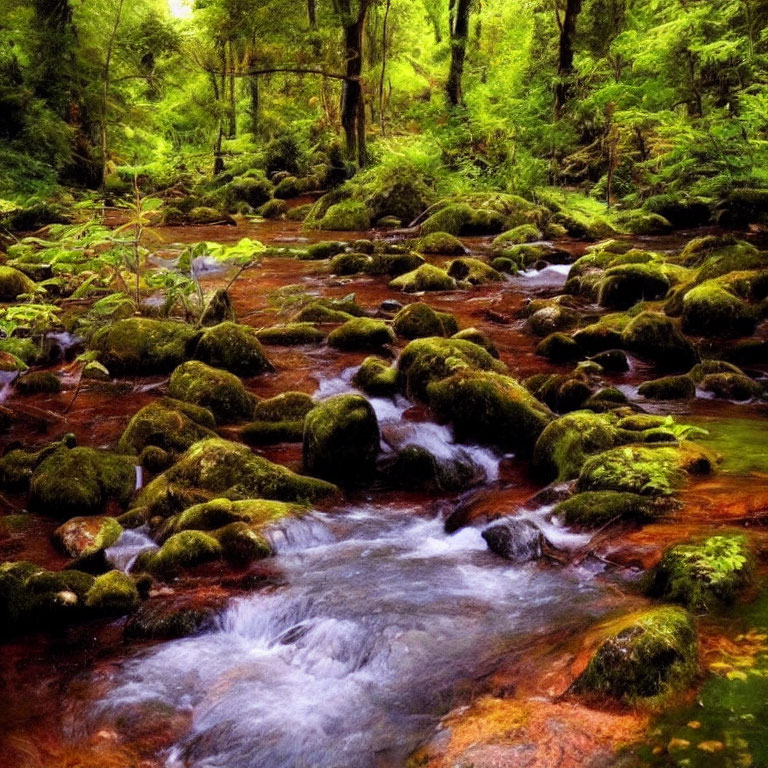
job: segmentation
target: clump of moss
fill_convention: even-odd
[[[660,367],[671,370],[687,370],[697,362],[697,353],[693,346],[677,328],[671,319],[659,313],[651,312],[643,312],[630,320],[624,329],[622,335],[623,345],[639,356],[652,360]]]
[[[260,530],[269,525],[289,517],[293,517],[303,513],[306,509],[303,505],[272,500],[257,499],[234,501],[224,498],[192,506],[169,520],[165,528],[166,535],[170,535],[186,530],[212,531],[236,522],[244,522],[256,529]]]
[[[490,283],[500,282],[504,279],[502,275],[493,268],[484,262],[478,259],[469,257],[464,257],[452,260],[448,266],[447,272],[450,277],[460,281],[468,282],[472,285],[482,285]]]
[[[126,574],[117,570],[113,570],[97,577],[86,595],[85,602],[87,607],[103,615],[120,616],[134,611],[140,605],[140,596],[134,580]]]
[[[319,302],[312,302],[301,309],[293,319],[297,323],[303,324],[310,323],[343,323],[348,320],[352,319],[353,315],[345,311],[331,308]]]
[[[622,350],[616,349],[610,349],[598,353],[590,359],[599,365],[606,371],[620,373],[625,372],[629,370],[629,363],[626,355]]]
[[[550,411],[535,398],[515,379],[495,372],[463,370],[427,385],[427,394],[429,405],[438,416],[452,422],[456,438],[461,441],[471,441],[498,446],[504,450],[530,452],[538,437],[552,418]]]
[[[310,344],[320,344],[325,340],[326,334],[307,321],[274,326],[256,331],[256,337],[262,344],[278,346],[296,346]]]
[[[751,578],[753,566],[752,557],[745,536],[732,534],[713,536],[700,543],[675,545],[664,552],[659,563],[646,577],[644,587],[647,594],[682,604],[691,610],[702,611],[733,602],[740,590],[744,588]]]
[[[450,336],[458,332],[458,324],[454,316],[448,313],[438,312],[428,305],[422,302],[415,302],[402,308],[395,316],[393,322],[393,329],[398,336],[409,340],[434,336]]]
[[[687,292],[682,299],[682,315],[683,329],[688,333],[709,336],[735,337],[749,335],[754,332],[757,322],[757,316],[753,308],[732,294],[721,284],[715,281],[707,281]]]
[[[559,518],[567,525],[589,528],[599,528],[613,521],[620,522],[641,522],[656,516],[661,508],[647,497],[631,493],[612,491],[597,491],[580,493],[558,504],[553,511],[554,516]]]
[[[328,337],[329,346],[344,350],[369,350],[374,351],[382,347],[395,342],[395,333],[387,323],[381,320],[360,317],[349,320],[341,326],[330,333]]]
[[[713,374],[731,373],[741,375],[743,375],[743,371],[735,365],[724,360],[706,359],[693,367],[688,374],[696,384],[700,384],[706,376]]]
[[[565,333],[558,332],[551,334],[542,340],[536,347],[536,354],[546,358],[554,362],[566,362],[576,360],[583,356],[578,343]]]
[[[466,254],[466,249],[459,239],[454,236],[445,232],[433,232],[420,239],[415,249],[421,253],[432,254],[451,255]]]
[[[329,207],[319,224],[319,229],[330,231],[359,231],[368,230],[371,225],[371,216],[370,212],[364,203],[351,200],[345,200]]]
[[[140,554],[133,567],[133,571],[138,572],[146,571],[161,576],[170,576],[184,569],[222,558],[222,548],[220,543],[211,535],[195,530],[185,530],[170,537],[158,551],[146,551]]]
[[[194,357],[210,366],[221,368],[241,376],[253,376],[263,372],[274,371],[274,368],[267,358],[255,330],[251,327],[230,322],[223,322],[204,331],[195,349]]]
[[[112,374],[144,374],[167,373],[185,361],[187,345],[197,333],[192,327],[183,323],[142,318],[129,318],[112,323],[96,332],[90,342],[90,347],[99,353],[99,359]]]
[[[477,345],[483,348],[493,357],[498,359],[500,355],[494,343],[486,333],[476,328],[472,327],[454,333],[451,338],[458,340],[468,341]]]
[[[303,450],[304,466],[308,471],[321,477],[345,485],[361,484],[372,477],[380,448],[380,434],[376,414],[368,401],[360,395],[337,395],[321,403],[308,413],[305,422]]]
[[[390,397],[396,394],[398,387],[397,369],[391,366],[385,361],[375,357],[367,357],[353,376],[352,383],[368,395],[374,397]]]
[[[30,505],[52,516],[64,519],[78,515],[93,515],[103,512],[107,502],[113,499],[124,505],[130,500],[135,488],[135,474],[134,461],[130,458],[83,447],[68,448],[61,447],[45,458],[33,471],[30,482]]]
[[[285,216],[288,211],[288,206],[284,199],[271,199],[259,207],[257,211],[258,215],[266,219],[277,219]]]
[[[525,244],[543,240],[543,233],[535,226],[531,224],[522,224],[499,235],[493,240],[492,247],[494,251],[500,251],[510,246]]]
[[[34,372],[25,375],[20,378],[16,385],[17,390],[22,394],[36,394],[40,393],[51,394],[58,394],[62,388],[61,381],[57,375],[51,372]]]
[[[390,288],[409,293],[428,291],[448,291],[456,288],[456,282],[446,271],[429,264],[423,264],[414,270],[401,275],[389,283]]]
[[[580,693],[605,695],[620,699],[628,703],[637,703],[644,700],[657,700],[689,685],[698,670],[698,648],[696,628],[691,615],[679,607],[660,607],[629,617],[610,628],[585,670],[574,683],[573,690]]]
[[[425,264],[424,258],[415,252],[377,252],[372,257],[369,265],[365,271],[372,276],[387,275],[391,277],[397,277],[412,272],[421,266]]]
[[[214,417],[209,410],[192,404],[170,398],[165,398],[141,408],[130,420],[118,443],[118,452],[126,454],[140,454],[148,446],[156,446],[171,454],[183,452],[200,439],[216,436],[212,429],[215,425]]]
[[[689,375],[680,375],[678,376],[670,376],[645,382],[639,386],[638,391],[640,395],[649,399],[658,400],[665,400],[688,399],[695,397],[696,391],[695,384]]]
[[[461,370],[482,370],[502,373],[506,371],[506,366],[492,357],[485,349],[471,342],[462,340],[432,337],[414,340],[407,345],[401,354],[397,364],[398,378],[401,388],[407,396],[422,400],[427,399],[427,388],[430,383],[446,378]]]
[[[271,398],[258,402],[254,409],[254,418],[267,421],[302,420],[315,404],[311,397],[307,394],[302,392],[286,392]]]
[[[718,398],[741,401],[762,397],[764,391],[761,385],[747,376],[739,373],[714,373],[705,376],[702,380],[701,388]]]
[[[364,253],[349,252],[338,254],[331,259],[330,264],[330,270],[333,274],[340,275],[350,275],[363,273],[367,271],[371,265],[372,261],[370,256]]]
[[[547,304],[530,312],[527,325],[529,330],[537,336],[546,336],[552,333],[566,331],[578,325],[581,319],[580,313],[566,306],[552,303]]]
[[[619,226],[624,233],[643,236],[664,234],[672,230],[672,226],[669,221],[658,213],[648,212],[644,212],[640,210],[632,210],[621,214],[617,219]]]
[[[524,385],[533,395],[557,413],[565,413],[581,409],[592,394],[592,390],[586,377],[580,374],[538,374],[525,380]]]
[[[0,265],[0,301],[14,301],[18,295],[34,293],[36,286],[34,282],[26,275],[13,267]]]
[[[220,423],[226,423],[248,419],[253,411],[253,399],[237,376],[221,369],[215,368],[198,361],[188,361],[177,368],[171,376],[169,384],[169,394],[174,398],[209,409]]]
[[[611,417],[587,411],[577,411],[558,418],[545,427],[535,445],[533,456],[533,469],[545,481],[562,481],[572,479],[578,476],[584,464],[590,456],[607,450],[621,443],[621,436]]]
[[[599,285],[598,302],[603,306],[621,310],[630,308],[640,301],[647,301],[661,299],[665,297],[670,287],[669,280],[658,265],[652,264],[627,264],[615,266],[606,270]]]
[[[328,259],[344,251],[347,244],[337,241],[323,241],[311,244],[306,251],[306,259],[311,260],[319,260]]]

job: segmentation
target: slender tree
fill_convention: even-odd
[[[556,6],[556,16],[560,34],[559,36],[557,80],[555,87],[554,115],[556,120],[560,119],[564,108],[570,96],[574,71],[574,41],[578,17],[582,9],[582,0],[566,0],[564,14],[561,18],[560,8]]]
[[[446,86],[446,93],[449,105],[455,107],[461,104],[463,100],[462,83],[467,44],[469,33],[469,22],[472,0],[450,0],[449,11],[451,51],[450,69]]]

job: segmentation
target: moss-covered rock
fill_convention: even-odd
[[[553,511],[554,516],[560,519],[566,525],[587,528],[598,528],[613,522],[642,522],[659,514],[660,507],[647,497],[631,493],[613,491],[582,492],[558,504]]]
[[[273,421],[255,420],[244,427],[241,434],[244,441],[252,445],[271,445],[281,443],[292,443],[301,442],[303,438],[304,420],[293,420]]]
[[[461,370],[452,376],[435,381],[427,387],[427,396],[430,407],[438,417],[452,422],[455,436],[460,441],[468,441],[494,445],[504,450],[530,452],[540,434],[552,418],[551,412],[535,398],[521,384],[511,377],[490,371],[473,371]]]
[[[415,302],[404,307],[395,315],[392,326],[396,334],[401,337],[409,340],[434,336],[450,336],[458,332],[458,324],[454,316],[448,313],[438,312],[428,305],[422,302]]]
[[[659,313],[651,312],[643,312],[629,321],[622,334],[622,342],[625,347],[641,357],[654,361],[659,367],[669,370],[687,370],[697,362],[697,353],[690,341],[679,331],[671,319]]]
[[[741,401],[762,397],[764,391],[761,385],[747,376],[739,373],[714,373],[705,376],[701,382],[701,388],[718,398]]]
[[[537,227],[531,224],[522,224],[497,236],[492,243],[492,249],[497,252],[504,250],[510,246],[530,243],[542,240],[544,235]]]
[[[262,445],[286,442],[301,442],[303,438],[304,420],[307,413],[314,407],[315,403],[309,395],[299,392],[287,392],[270,399],[259,402],[254,409],[254,421],[243,429],[242,436],[245,441],[252,444]]]
[[[500,355],[494,343],[486,333],[476,328],[472,327],[454,333],[451,338],[458,340],[468,341],[477,345],[483,348],[493,357],[498,359]]]
[[[473,285],[482,285],[490,283],[500,282],[504,279],[501,273],[497,272],[495,269],[479,259],[468,257],[463,257],[451,261],[447,270],[448,275],[456,280],[467,282]]]
[[[579,374],[538,374],[525,380],[524,384],[533,395],[557,413],[565,413],[577,410],[585,406],[586,401],[592,394],[592,389],[586,376]]]
[[[700,384],[706,376],[713,374],[730,373],[743,375],[743,371],[735,365],[724,360],[710,359],[706,359],[696,365],[690,370],[688,375],[696,384]]]
[[[457,237],[445,232],[432,232],[419,240],[416,246],[416,250],[421,253],[431,254],[452,255],[457,255],[466,253],[465,247]]]
[[[669,496],[682,487],[688,474],[709,474],[714,470],[715,460],[707,452],[690,444],[679,447],[632,445],[617,447],[589,458],[582,467],[578,482],[579,490],[588,491],[612,490],[635,493],[647,496]]]
[[[296,346],[322,343],[326,337],[326,333],[316,328],[311,322],[297,322],[274,326],[256,331],[256,337],[263,345],[278,346]]]
[[[302,308],[293,319],[297,323],[343,323],[352,318],[352,314],[346,311],[329,307],[322,303],[315,301]]]
[[[538,336],[546,336],[552,333],[566,331],[578,325],[581,319],[580,313],[568,307],[557,304],[548,304],[532,312],[529,316],[527,326],[530,331]]]
[[[622,350],[616,349],[610,349],[598,353],[590,359],[599,365],[606,371],[614,373],[622,373],[629,370],[629,363],[626,355]]]
[[[351,200],[345,200],[329,207],[319,224],[319,229],[330,231],[361,231],[369,229],[371,225],[371,216],[370,212],[364,203]]]
[[[696,388],[694,383],[690,376],[686,375],[681,375],[677,376],[670,376],[657,379],[642,383],[638,389],[638,394],[646,398],[656,400],[666,400],[689,399],[695,397],[696,393]]]
[[[657,699],[687,687],[693,679],[698,669],[698,647],[696,629],[693,619],[685,610],[674,607],[659,607],[611,624],[585,670],[573,685],[576,692],[614,697],[629,703]]]
[[[371,397],[390,397],[396,394],[398,389],[398,382],[397,369],[382,359],[374,357],[367,357],[353,376],[352,383]]]
[[[193,530],[185,530],[170,537],[158,551],[146,551],[140,554],[133,567],[133,571],[138,572],[146,571],[150,573],[165,577],[173,575],[186,568],[192,567],[221,558],[223,554],[221,544],[212,536],[201,531]]]
[[[606,270],[602,279],[599,284],[598,301],[602,306],[620,310],[628,309],[640,301],[649,301],[663,299],[666,295],[670,287],[669,279],[658,265],[651,263],[649,264],[625,264],[612,267]]]
[[[118,452],[125,454],[140,454],[147,446],[156,446],[171,454],[176,454],[185,451],[195,442],[215,435],[212,429],[215,425],[214,417],[208,409],[170,398],[163,398],[140,409],[130,420],[118,443]]]
[[[308,260],[321,260],[328,259],[344,251],[346,247],[346,243],[338,241],[321,241],[310,245],[307,249],[304,258]]]
[[[409,397],[425,401],[427,397],[427,388],[430,383],[444,379],[462,370],[480,370],[504,373],[507,367],[492,357],[485,349],[471,342],[462,340],[432,337],[411,341],[401,353],[397,366],[400,388]]]
[[[268,399],[262,400],[255,405],[254,412],[254,418],[267,421],[276,421],[303,419],[306,415],[315,405],[311,397],[306,393],[295,391],[289,391]]]
[[[219,288],[213,293],[205,307],[200,322],[201,327],[210,327],[227,321],[236,322],[236,314],[229,294],[224,288]]]
[[[377,418],[372,406],[364,397],[357,395],[337,395],[317,405],[306,417],[303,448],[304,466],[308,472],[343,485],[353,485],[363,483],[372,476],[380,448],[380,436]]]
[[[717,281],[707,281],[685,293],[682,302],[682,315],[683,329],[688,333],[707,336],[735,337],[749,335],[754,332],[757,322],[757,314],[754,309],[733,294]]]
[[[581,349],[574,339],[567,334],[558,332],[550,334],[537,345],[536,350],[536,354],[546,358],[554,362],[566,362],[580,359],[583,355]]]
[[[700,543],[675,545],[664,552],[659,563],[646,577],[644,587],[647,594],[684,605],[694,611],[704,611],[733,602],[742,588],[746,586],[752,574],[752,557],[745,535],[715,535]]]
[[[385,321],[360,317],[351,319],[331,332],[328,337],[329,346],[344,350],[368,350],[375,351],[386,345],[394,343],[396,339],[394,331]]]
[[[397,277],[412,272],[421,266],[425,264],[424,258],[414,251],[400,252],[384,251],[386,252],[377,252],[371,257],[371,261],[366,270],[367,273],[374,276],[385,275],[392,277]]]
[[[577,477],[589,457],[614,447],[622,442],[621,436],[612,419],[608,416],[587,411],[576,411],[563,416],[553,421],[543,430],[536,443],[533,454],[532,466],[537,475],[546,481],[565,481]]]
[[[288,206],[284,199],[272,199],[260,206],[257,211],[258,215],[266,219],[277,219],[286,215],[288,211]]]
[[[55,530],[53,536],[55,542],[67,556],[73,559],[80,559],[93,557],[114,544],[120,536],[123,529],[119,522],[115,518],[108,516],[99,515],[88,517],[75,517],[64,523]]]
[[[97,577],[86,595],[85,602],[87,607],[103,615],[116,616],[121,616],[131,612],[139,606],[140,600],[139,592],[133,579],[122,571],[113,570]]]
[[[617,220],[622,231],[628,234],[645,236],[665,234],[672,230],[672,226],[670,222],[658,213],[638,211],[628,211],[620,215]]]
[[[389,284],[390,289],[400,290],[404,292],[411,293],[426,291],[448,291],[456,288],[456,282],[446,271],[429,264],[423,264],[414,270],[401,275],[392,280]]]
[[[37,394],[41,393],[50,394],[56,394],[60,392],[62,388],[61,381],[57,375],[51,372],[44,371],[29,373],[18,379],[16,386],[17,390],[22,394]]]
[[[191,326],[181,323],[143,318],[128,318],[110,324],[97,331],[90,341],[90,347],[99,353],[99,359],[112,374],[146,374],[167,373],[185,360],[187,346],[197,333]]]
[[[474,210],[467,204],[451,204],[443,207],[425,220],[421,227],[422,234],[427,235],[437,232],[446,233],[455,236],[466,233],[466,229],[471,226],[474,216]]]
[[[135,461],[130,458],[83,447],[68,448],[61,447],[45,458],[33,471],[30,482],[30,506],[52,516],[64,519],[79,515],[95,515],[103,512],[107,502],[114,499],[123,505],[127,504],[135,490]]]
[[[171,376],[169,384],[169,393],[171,397],[209,409],[219,423],[229,423],[250,418],[253,411],[253,399],[236,375],[198,361],[188,361],[177,368]]]
[[[210,366],[223,369],[241,376],[252,376],[265,372],[274,371],[274,368],[267,358],[255,330],[251,327],[230,322],[223,322],[204,331],[196,346],[194,357]]]
[[[36,450],[28,450],[21,448],[17,448],[10,450],[0,458],[0,487],[7,491],[18,492],[27,490],[33,473],[37,466],[46,458],[61,448],[70,448],[76,445],[75,435],[65,435],[61,441],[56,441]]]
[[[611,349],[621,348],[624,344],[622,332],[623,327],[617,327],[605,322],[598,322],[587,326],[575,332],[573,338],[586,355],[591,355]]]
[[[252,453],[247,446],[218,438],[212,438],[195,443],[172,467],[149,483],[141,492],[136,501],[136,508],[144,508],[149,515],[156,514],[166,517],[175,514],[192,505],[218,498],[238,500],[267,498],[285,501],[301,501],[314,502],[333,495],[337,492],[336,487],[322,480],[302,476]]]
[[[331,259],[330,265],[330,269],[333,274],[340,275],[350,275],[364,273],[368,271],[372,262],[371,258],[368,254],[362,253],[349,252],[338,254]]]
[[[0,265],[0,301],[14,301],[19,295],[24,294],[34,293],[36,286],[34,282],[26,275],[22,272],[9,266],[4,266]]]

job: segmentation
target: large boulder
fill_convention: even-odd
[[[598,302],[603,306],[620,310],[628,309],[638,302],[662,299],[666,296],[670,286],[669,280],[658,265],[650,263],[648,264],[625,264],[612,267],[606,270],[599,286]]]
[[[196,359],[214,367],[224,369],[240,376],[252,376],[265,372],[274,371],[274,368],[267,358],[258,337],[256,330],[251,327],[230,322],[223,322],[204,331],[196,347],[194,355]]]
[[[85,603],[87,608],[100,615],[111,616],[122,616],[135,610],[140,605],[140,596],[135,582],[129,575],[117,570],[112,570],[97,577],[85,596]]]
[[[55,530],[53,536],[55,542],[66,555],[73,559],[87,559],[98,555],[117,541],[123,530],[119,522],[113,517],[101,515],[86,517],[75,517],[64,523]]]
[[[171,536],[159,550],[148,550],[140,554],[133,567],[133,571],[138,572],[145,571],[163,577],[167,577],[175,574],[184,569],[222,558],[222,545],[212,536],[201,531],[193,530],[186,530]]]
[[[516,451],[530,453],[538,437],[552,418],[552,413],[515,379],[492,371],[468,371],[464,370],[434,382],[427,387],[428,404],[438,417],[452,422],[456,438],[461,441],[494,445],[506,451]]]
[[[316,405],[309,395],[299,392],[286,392],[273,398],[260,401],[254,409],[254,421],[244,428],[242,434],[244,440],[251,444],[261,445],[285,442],[301,442],[303,438],[305,416]]]
[[[387,345],[394,343],[396,339],[394,331],[386,322],[376,319],[359,317],[349,320],[341,326],[333,330],[328,337],[329,346],[344,350],[364,350],[375,351]]]
[[[530,521],[512,518],[497,522],[484,529],[481,535],[492,552],[508,560],[519,563],[536,560],[542,556],[545,539],[540,529]]]
[[[652,608],[638,615],[634,614],[616,622],[606,630],[599,646],[573,687],[576,692],[614,697],[629,703],[655,699],[682,689],[690,684],[698,669],[698,647],[696,629],[693,619],[685,610],[675,607]]]
[[[623,346],[639,356],[654,361],[660,368],[671,370],[687,370],[697,362],[697,353],[690,341],[679,331],[672,320],[664,315],[654,312],[643,312],[630,320],[624,329],[622,335]]]
[[[413,293],[425,291],[449,291],[456,288],[456,282],[446,271],[429,264],[424,264],[414,270],[401,275],[389,283],[390,288],[409,293]]]
[[[169,393],[171,397],[211,410],[219,424],[245,420],[251,417],[254,405],[253,399],[237,376],[221,369],[215,368],[198,361],[187,361],[174,370],[169,383]]]
[[[678,375],[676,376],[669,376],[645,382],[640,385],[638,389],[638,394],[646,398],[654,400],[669,400],[690,399],[695,397],[696,393],[696,387],[691,377],[687,375]]]
[[[380,449],[380,433],[376,415],[371,405],[364,397],[357,395],[337,395],[321,403],[308,413],[305,422],[303,453],[305,469],[310,473],[343,485],[354,485],[364,482],[372,476]]]
[[[150,374],[167,373],[185,361],[187,346],[198,333],[190,326],[182,323],[144,318],[129,318],[112,323],[97,331],[90,341],[90,347],[98,353],[100,362],[104,364],[112,374]]]
[[[102,513],[110,500],[114,500],[123,506],[127,504],[134,492],[136,483],[135,459],[84,447],[67,448],[61,447],[46,458],[35,468],[30,481],[30,506],[56,518],[65,519],[80,515],[93,515]]]
[[[390,397],[396,395],[398,388],[397,369],[381,359],[373,356],[365,359],[353,376],[352,383],[371,397]]]
[[[458,324],[453,315],[435,310],[427,304],[418,301],[404,307],[398,311],[393,320],[393,329],[398,336],[409,340],[434,336],[451,336],[458,331]]]
[[[567,525],[590,529],[603,527],[613,522],[643,522],[656,516],[663,510],[663,506],[644,496],[632,493],[613,491],[594,491],[579,493],[558,504],[553,511],[553,515]]]
[[[706,336],[738,337],[753,334],[758,318],[754,309],[731,292],[715,279],[701,284],[686,293],[682,301],[682,321],[684,332]]]

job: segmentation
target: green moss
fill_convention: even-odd
[[[385,361],[375,357],[367,357],[353,376],[352,383],[368,395],[374,397],[390,397],[395,395],[398,389],[397,369]]]
[[[647,213],[639,211],[628,211],[618,216],[617,221],[619,226],[622,231],[628,234],[645,236],[665,234],[672,230],[672,226],[668,220],[659,214],[655,213]]]
[[[302,184],[300,180],[294,176],[287,176],[280,181],[276,186],[274,190],[274,197],[282,200],[296,197],[303,193]]]
[[[62,388],[61,381],[58,376],[51,372],[33,372],[22,376],[17,382],[16,387],[19,392],[23,394],[36,394],[40,393],[51,394],[56,394],[60,393]]]
[[[689,371],[689,375],[696,384],[700,384],[706,376],[713,374],[728,373],[743,374],[742,370],[733,364],[723,360],[707,359],[696,365]]]
[[[622,350],[616,349],[610,349],[598,353],[591,358],[592,362],[600,365],[602,369],[609,372],[622,373],[629,370],[629,363],[626,355]]]
[[[469,257],[463,257],[452,260],[448,266],[447,272],[449,276],[457,280],[467,282],[473,285],[482,285],[490,283],[500,282],[504,279],[502,275],[490,266],[481,260]]]
[[[689,445],[685,447],[657,447],[630,445],[611,449],[588,459],[580,471],[578,484],[579,490],[612,490],[628,492],[649,496],[669,496],[684,485],[687,473],[708,474],[714,470],[714,460],[704,451],[696,449]]]
[[[536,348],[536,354],[546,358],[554,362],[564,362],[576,360],[583,356],[580,347],[571,337],[564,333],[552,333],[540,342]]]
[[[214,415],[219,423],[226,423],[243,420],[251,417],[253,410],[253,399],[236,375],[207,365],[198,361],[190,361],[179,366],[171,376],[169,384],[169,394],[173,397],[209,409]]]
[[[749,335],[754,332],[757,322],[757,316],[754,309],[728,291],[718,282],[708,281],[692,289],[685,294],[682,301],[682,309],[683,329],[688,333],[709,336],[735,337]]]
[[[538,399],[543,402],[555,412],[564,413],[582,408],[592,392],[590,386],[582,375],[558,374],[541,374],[528,378],[524,383],[527,389]]]
[[[351,200],[346,200],[330,206],[319,223],[319,229],[330,231],[361,231],[369,229],[371,225],[371,216],[370,212],[364,203]]]
[[[415,302],[404,307],[395,315],[392,327],[397,335],[406,339],[413,339],[434,336],[450,336],[458,331],[458,324],[454,316],[448,313],[438,312],[428,305],[422,302]]]
[[[271,421],[257,420],[250,423],[244,427],[241,434],[244,441],[252,445],[270,445],[280,443],[293,443],[302,441],[304,429],[304,420],[287,420]]]
[[[187,530],[195,530],[210,531],[222,528],[232,523],[246,523],[255,530],[261,531],[269,525],[284,519],[302,514],[307,509],[300,505],[278,501],[261,499],[234,501],[227,499],[217,499],[209,502],[193,506],[169,520],[166,529],[166,534],[173,534]]]
[[[0,487],[6,490],[15,492],[27,490],[33,471],[46,458],[61,448],[70,443],[70,441],[56,441],[38,450],[12,449],[0,458]],[[72,440],[71,445],[76,444]]]
[[[285,216],[288,211],[288,204],[282,199],[272,199],[263,204],[257,211],[258,215],[266,219],[276,219]]]
[[[303,449],[304,466],[308,472],[344,485],[353,485],[363,483],[372,476],[380,448],[380,435],[376,414],[368,401],[360,395],[337,395],[321,403],[308,413],[305,422]]]
[[[696,394],[696,389],[693,381],[689,375],[681,375],[677,376],[669,376],[645,382],[638,387],[638,394],[646,398],[656,400],[665,400],[688,399],[694,398]]]
[[[210,428],[215,424],[213,416],[209,410],[196,407],[191,404],[169,398],[165,399],[151,403],[137,412],[130,420],[118,443],[118,452],[126,454],[139,454],[148,446],[156,446],[172,454],[183,452],[194,443],[202,439],[216,435]]]
[[[136,572],[146,571],[161,576],[170,576],[184,569],[222,558],[222,545],[209,534],[194,530],[186,530],[171,536],[158,551],[144,551],[137,559],[133,569]]]
[[[497,236],[492,243],[492,249],[497,252],[505,249],[510,246],[530,243],[542,240],[543,234],[537,227],[531,224],[522,224]]]
[[[469,341],[432,337],[411,341],[401,353],[397,366],[399,383],[402,390],[409,397],[423,400],[427,399],[427,388],[430,383],[446,378],[462,370],[482,370],[502,373],[506,371],[506,366],[492,357],[485,349]]]
[[[546,336],[555,332],[568,330],[578,325],[581,319],[580,313],[568,307],[551,303],[532,312],[529,317],[527,325],[530,331],[538,336]]]
[[[221,545],[223,557],[230,562],[240,566],[258,559],[262,559],[272,555],[274,550],[267,539],[244,522],[234,522],[210,534]]]
[[[344,251],[346,247],[345,242],[333,241],[322,241],[313,244],[308,247],[306,253],[306,259],[311,260],[319,260],[328,259]]]
[[[31,339],[27,338],[14,338],[0,339],[0,353],[7,353],[12,355],[20,360],[28,366],[40,362],[43,356],[41,350],[40,345]]]
[[[672,370],[687,370],[697,362],[697,354],[692,344],[681,333],[670,319],[660,313],[650,312],[643,312],[629,321],[622,334],[623,345],[635,354],[653,361],[660,367]]]
[[[278,346],[296,346],[308,344],[319,344],[325,340],[326,334],[308,322],[297,322],[257,330],[255,336],[262,344]]]
[[[364,253],[341,253],[332,258],[330,264],[330,269],[333,274],[340,275],[350,275],[363,273],[368,270],[372,262],[371,257]]]
[[[135,476],[134,461],[130,458],[83,447],[69,449],[63,446],[51,454],[38,465],[32,474],[30,484],[30,505],[52,516],[64,519],[78,515],[92,515],[102,513],[109,500],[114,499],[123,505],[127,504],[135,489]]]
[[[462,243],[454,236],[445,232],[433,232],[421,238],[416,247],[416,250],[421,253],[431,254],[454,255],[462,254],[466,253],[466,249]]]
[[[515,275],[519,272],[519,267],[516,261],[512,258],[505,256],[501,257],[496,257],[491,260],[490,266],[498,272],[511,275]]]
[[[745,375],[736,373],[713,373],[704,377],[701,383],[701,387],[704,391],[712,393],[715,397],[730,400],[742,401],[761,397],[764,393],[763,387],[757,382]]]
[[[257,403],[254,410],[254,419],[278,422],[286,420],[302,420],[315,404],[311,397],[307,393],[289,391]]]
[[[34,293],[36,287],[34,282],[23,273],[18,270],[8,266],[4,266],[0,265],[0,301],[12,301],[22,294]]]
[[[218,498],[237,500],[266,498],[287,501],[316,501],[334,495],[337,490],[334,486],[321,480],[302,476],[252,453],[247,446],[217,438],[197,442],[171,468],[148,484],[142,491],[136,501],[136,508],[144,507],[151,513],[167,516],[198,502]]]
[[[661,299],[665,297],[670,287],[669,280],[657,264],[624,264],[607,269],[599,285],[598,301],[600,305],[621,310],[630,308],[638,302]]]
[[[446,291],[455,289],[456,282],[446,271],[429,264],[422,264],[421,266],[396,278],[389,283],[389,288],[410,293],[426,291]]]
[[[533,469],[544,481],[565,481],[577,477],[589,457],[614,447],[622,442],[621,435],[615,424],[615,420],[609,416],[586,411],[578,411],[563,416],[553,421],[543,430],[536,443],[533,454]]]
[[[234,221],[225,213],[215,208],[204,206],[198,206],[190,210],[186,217],[187,221],[191,224],[200,225],[208,225],[224,223],[229,223],[234,224]],[[169,220],[167,223],[172,224]]]
[[[115,518],[108,516],[93,516],[89,517],[76,517],[69,520],[54,530],[53,539],[68,557],[76,559],[88,558],[96,555],[114,544],[119,538],[123,530],[121,525]]]
[[[672,607],[661,607],[628,617],[610,627],[588,665],[573,687],[576,692],[611,696],[632,704],[644,700],[658,700],[667,695],[684,688],[691,683],[698,669],[698,648],[696,630],[692,617],[683,609]]]
[[[451,337],[452,339],[468,341],[477,345],[483,348],[493,357],[499,359],[499,353],[493,342],[487,334],[476,328],[472,327],[454,333]]]
[[[343,323],[348,320],[352,319],[353,315],[344,311],[330,308],[318,302],[313,302],[300,310],[298,314],[293,318],[296,323]]]
[[[353,318],[331,332],[328,337],[329,346],[344,350],[376,350],[382,347],[395,342],[395,334],[391,327],[384,321],[370,318]]]
[[[368,274],[376,276],[381,275],[388,275],[391,277],[396,277],[413,271],[425,264],[424,258],[415,252],[377,252],[372,256],[371,261],[366,271]]]
[[[431,383],[427,388],[428,403],[438,417],[452,422],[455,436],[460,441],[469,441],[495,445],[504,450],[530,452],[539,436],[552,417],[550,411],[538,401],[518,382],[513,378],[489,371],[461,370],[451,376]]]
[[[597,322],[577,331],[573,334],[573,338],[585,354],[593,355],[600,352],[621,348],[624,344],[621,327],[613,327],[609,324],[604,322]],[[628,323],[630,318],[625,318]]]
[[[251,327],[230,322],[223,322],[204,331],[195,349],[194,357],[210,366],[221,368],[241,376],[252,376],[265,372],[274,371],[274,368],[267,358],[255,330]]]
[[[182,323],[141,318],[131,318],[115,322],[97,331],[90,341],[90,347],[99,353],[99,359],[112,374],[143,374],[166,373],[182,363],[186,356],[187,345],[197,333],[192,327]]]
[[[733,272],[765,268],[766,264],[766,256],[752,245],[744,241],[726,242],[721,242],[702,251],[706,258],[699,261],[700,265],[698,276],[699,282],[708,281],[727,274]]]
[[[705,611],[734,601],[740,590],[746,586],[752,574],[752,557],[748,547],[746,537],[742,535],[716,535],[700,543],[676,545],[666,550],[657,566],[647,575],[644,585],[647,594],[681,604],[695,611]]]
[[[598,528],[613,522],[642,522],[657,515],[660,508],[647,497],[636,494],[610,491],[580,493],[558,504],[553,511],[554,516],[558,517],[567,525],[588,528]]]
[[[140,602],[139,594],[134,580],[126,574],[115,569],[96,578],[95,582],[86,595],[86,603],[87,607],[100,613],[112,616],[120,616],[131,612],[137,608]]]
[[[421,232],[426,235],[438,232],[458,236],[466,227],[470,226],[474,216],[474,211],[468,204],[451,204],[440,209],[425,220],[421,227]]]

